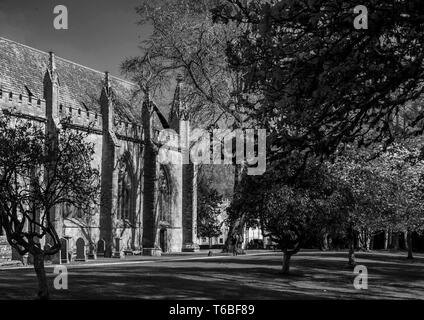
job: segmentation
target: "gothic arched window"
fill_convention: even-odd
[[[161,167],[159,175],[158,184],[158,207],[159,221],[166,223],[171,223],[170,200],[170,193],[169,182],[167,174],[165,168]]]
[[[131,196],[131,184],[128,175],[124,170],[120,170],[118,177],[118,199],[117,214],[117,218],[122,220],[130,218]]]

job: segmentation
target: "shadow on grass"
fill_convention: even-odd
[[[69,289],[64,291],[52,291],[52,298],[57,299],[251,299],[383,299],[410,298],[415,299],[424,297],[424,285],[421,266],[407,264],[397,259],[386,259],[378,255],[359,255],[360,263],[367,266],[369,274],[369,289],[362,291],[355,290],[353,286],[354,275],[351,268],[346,267],[346,253],[307,253],[293,256],[290,275],[281,275],[281,254],[275,255],[245,256],[199,260],[163,262],[126,266],[90,267],[69,269]],[[33,270],[10,270],[0,272],[0,299],[31,299],[35,297],[36,287],[36,279]],[[49,283],[53,283],[54,275],[52,269],[48,269]]]

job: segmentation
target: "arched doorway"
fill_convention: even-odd
[[[167,238],[167,230],[166,228],[162,228],[160,231],[159,241],[162,252],[166,252],[168,251]]]
[[[159,245],[163,253],[169,251],[169,238],[168,240],[169,232],[166,230],[172,226],[171,213],[171,193],[169,180],[169,176],[165,167],[161,165],[158,180],[158,188],[157,207],[157,211],[159,235]]]

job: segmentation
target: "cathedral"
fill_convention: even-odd
[[[5,39],[0,37],[0,111],[13,110],[14,116],[42,123],[48,132],[54,132],[62,119],[70,118],[72,128],[89,132],[88,140],[95,144],[95,154],[91,165],[101,171],[101,186],[99,206],[88,217],[69,206],[55,208],[54,223],[63,248],[53,260],[67,262],[83,252],[83,258],[108,257],[122,257],[126,254],[158,255],[169,252],[194,251],[198,250],[196,227],[197,203],[196,168],[192,164],[184,164],[180,145],[159,150],[174,160],[168,163],[157,160],[161,155],[152,157],[146,156],[149,148],[146,139],[158,140],[162,128],[171,128],[177,133],[189,127],[189,120],[180,101],[182,79],[178,77],[174,98],[169,111],[159,106],[151,109],[150,98],[141,92],[138,85],[89,68],[48,53]],[[155,193],[152,214],[143,214],[149,204],[143,202],[146,175],[154,175]],[[0,225],[0,261],[23,260],[8,244],[4,233]]]

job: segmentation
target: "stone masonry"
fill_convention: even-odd
[[[88,217],[82,217],[71,207],[66,206],[55,208],[54,221],[59,236],[67,241],[71,258],[75,256],[77,239],[82,238],[86,244],[88,257],[91,249],[95,249],[100,240],[104,240],[104,257],[121,256],[118,251],[138,251],[147,254],[160,254],[161,247],[170,252],[198,250],[196,231],[196,199],[195,166],[181,164],[186,151],[179,148],[165,150],[166,156],[174,159],[170,165],[159,165],[157,154],[149,155],[150,147],[147,138],[157,139],[163,124],[154,112],[143,110],[143,105],[149,106],[150,98],[134,93],[138,89],[136,84],[91,69],[58,57],[51,53],[46,53],[0,37],[0,110],[13,110],[15,116],[39,122],[44,125],[49,133],[55,135],[61,119],[67,117],[71,119],[73,128],[86,131],[90,129],[88,139],[95,144],[95,153],[92,165],[101,171],[101,185],[100,206]],[[171,110],[157,106],[163,115],[169,114],[169,122],[176,131],[189,130],[189,122],[180,101],[182,79],[178,79]],[[154,200],[166,202],[160,205],[143,203],[143,190],[146,175],[165,176],[169,195]],[[7,244],[5,236],[0,234],[0,260],[11,260],[12,250]],[[170,211],[165,214],[155,211],[153,217],[144,216],[143,212],[152,207]],[[52,259],[60,262],[60,253]]]

